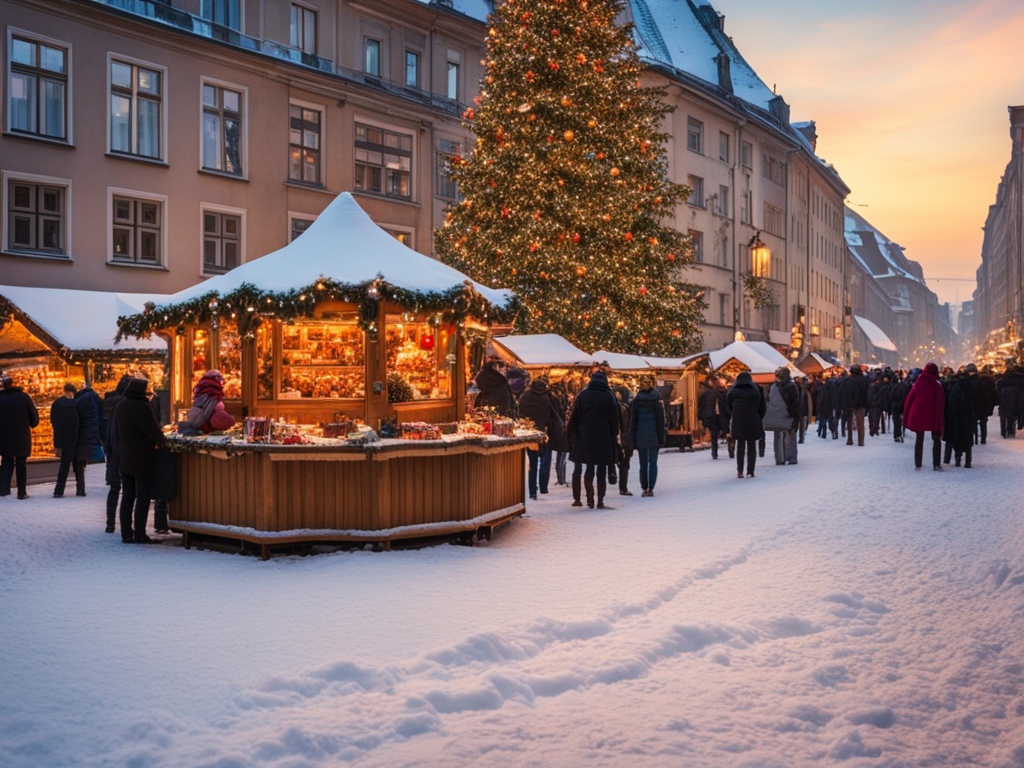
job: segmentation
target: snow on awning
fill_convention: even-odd
[[[773,374],[778,367],[788,367],[794,377],[804,377],[804,373],[791,364],[789,360],[766,342],[758,342],[736,341],[721,349],[708,352],[710,369],[716,371],[727,365],[730,360],[735,360],[743,365],[754,375],[763,374]]]
[[[594,357],[579,349],[558,334],[534,334],[513,336],[495,337],[490,340],[500,356],[512,358],[522,366],[564,366],[589,365],[594,361]]]
[[[872,345],[881,350],[893,352],[897,352],[897,347],[879,326],[867,319],[856,315],[853,315],[856,321],[863,331]]]
[[[660,369],[685,369],[698,360],[707,356],[708,352],[700,352],[683,357],[675,358],[643,357],[645,361],[651,368]]]
[[[646,371],[651,367],[642,356],[611,352],[604,350],[598,350],[593,353],[592,357],[595,361],[608,364],[613,371]]]
[[[769,341],[771,344],[788,347],[791,343],[792,339],[790,332],[775,330],[768,330],[769,337]]]
[[[0,285],[0,299],[11,305],[16,319],[50,350],[59,351],[63,348],[75,352],[143,353],[158,354],[167,352],[167,342],[159,337],[125,339],[119,343],[115,341],[118,317],[142,312],[145,304],[151,301],[156,303],[165,300],[166,296],[158,295]]]
[[[818,373],[823,372],[835,367],[835,364],[827,360],[816,352],[812,352],[796,364],[799,369],[806,373]]]

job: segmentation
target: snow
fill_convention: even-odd
[[[569,366],[593,363],[594,358],[578,348],[558,334],[523,334],[498,337],[492,337],[491,342],[494,347],[524,365]]]
[[[572,509],[566,488],[556,486],[486,545],[260,559],[163,545],[124,545],[103,531],[102,468],[88,468],[88,497],[51,499],[51,484],[30,487],[29,501],[0,498],[0,763],[7,768],[82,766],[526,766],[780,767],[785,766],[1024,766],[1024,542],[1019,513],[1024,491],[1024,440],[993,440],[975,451],[975,468],[914,472],[911,443],[896,444],[885,434],[854,447],[808,435],[798,466],[774,466],[770,446],[753,479],[738,480],[730,460],[711,461],[708,451],[664,451],[654,498],[611,496],[609,510]]]
[[[114,340],[118,330],[116,322],[119,316],[138,314],[147,302],[161,303],[168,297],[160,295],[30,287],[0,285],[0,294],[53,338],[55,342],[72,350],[91,350],[98,349],[118,351],[125,350],[166,351],[167,343],[162,338],[126,339],[119,343]]]
[[[884,331],[872,321],[855,314],[854,318],[872,344],[879,349],[894,352],[898,351],[896,346]]]
[[[804,373],[791,364],[789,360],[767,342],[751,341],[735,341],[721,349],[708,352],[710,370],[718,370],[724,366],[731,360],[736,360],[744,365],[753,375],[764,374],[773,374],[778,367],[789,367],[792,376],[800,378],[804,377]]]
[[[372,221],[349,192],[343,192],[332,201],[304,233],[284,247],[168,297],[168,304],[183,303],[215,291],[222,296],[248,283],[268,292],[287,292],[312,285],[324,277],[343,283],[358,284],[371,281],[380,275],[392,285],[416,292],[444,292],[468,282],[493,305],[504,306],[513,295],[509,291],[491,289],[472,281],[461,272],[428,256],[419,253],[402,244]]]

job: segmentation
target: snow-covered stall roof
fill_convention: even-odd
[[[620,353],[617,353],[604,350],[598,350],[593,353],[593,359],[602,363],[606,362],[613,371],[643,371],[651,368],[643,356]]]
[[[815,352],[811,352],[796,364],[799,369],[805,373],[816,373],[823,372],[835,367],[835,364],[829,361],[819,354]]]
[[[477,292],[493,304],[502,307],[513,297],[509,290],[495,290],[475,282],[454,268],[405,246],[372,221],[349,192],[343,192],[334,199],[304,233],[284,247],[168,297],[168,303],[186,302],[215,291],[220,295],[228,294],[247,283],[267,292],[285,292],[313,284],[325,277],[340,283],[357,284],[372,281],[379,276],[395,287],[418,293],[443,292],[469,282]]]
[[[28,329],[31,335],[38,337],[35,341],[27,337],[9,341],[0,340],[0,352],[6,353],[68,350],[72,352],[101,352],[133,354],[141,353],[158,354],[167,352],[167,343],[161,338],[143,338],[115,341],[118,317],[141,312],[146,303],[160,301],[167,297],[159,295],[15,286],[0,286],[0,301],[10,305],[17,320]],[[7,348],[34,344],[38,345],[33,349]]]
[[[579,349],[558,334],[534,334],[532,335],[517,335],[491,338],[491,341],[504,357],[510,357],[523,366],[564,366],[587,365],[594,361],[594,357]]]
[[[858,315],[854,315],[855,320],[863,331],[870,342],[878,349],[893,352],[897,352],[897,347],[882,329],[878,325],[871,321]]]
[[[739,362],[755,375],[762,374],[773,374],[778,367],[788,367],[794,377],[804,377],[804,373],[791,364],[789,360],[766,342],[750,341],[736,341],[718,350],[709,351],[709,365],[712,370],[719,370],[732,360]]]
[[[706,351],[688,355],[688,356],[672,358],[650,357],[644,357],[645,362],[652,368],[657,369],[684,369],[707,355]]]

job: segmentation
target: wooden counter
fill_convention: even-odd
[[[270,546],[306,542],[365,542],[387,550],[393,540],[457,536],[469,542],[480,536],[488,538],[495,527],[525,512],[525,447],[537,444],[538,435],[505,438],[471,437],[454,440],[386,440],[362,446],[272,445],[219,442],[215,439],[169,437],[177,454],[177,497],[170,502],[170,529],[184,533],[185,547],[210,539],[226,539],[258,546],[264,559],[270,556]]]

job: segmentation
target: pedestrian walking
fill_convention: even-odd
[[[944,424],[945,396],[942,386],[938,379],[938,366],[933,362],[929,362],[917,377],[907,396],[904,405],[904,426],[915,434],[914,458],[916,470],[920,470],[923,462],[923,446],[926,433],[931,433],[933,443],[932,448],[933,471],[942,471],[941,460],[941,441]]]
[[[68,381],[63,388],[63,395],[52,403],[50,410],[50,421],[53,432],[53,444],[55,453],[59,454],[60,460],[53,496],[57,498],[63,497],[69,472],[73,471],[79,495],[84,495],[84,477],[79,475],[78,447],[79,431],[79,413],[74,401],[76,387]]]
[[[114,412],[114,418],[121,443],[121,454],[120,467],[123,491],[119,511],[121,535],[123,543],[149,543],[155,540],[146,535],[146,531],[155,467],[155,456],[157,448],[165,443],[166,439],[151,409],[146,391],[148,382],[144,379],[134,378],[127,385],[123,401],[118,404]]]
[[[607,484],[607,468],[614,460],[615,445],[620,421],[618,405],[609,385],[606,374],[600,369],[590,375],[589,384],[574,398],[567,426],[567,433],[570,445],[570,459],[575,463],[572,477],[573,507],[582,506],[582,495],[581,480],[586,493],[587,506],[593,508],[595,504],[595,475],[596,479],[596,502],[598,508],[603,508]]]
[[[13,479],[17,489],[17,498],[21,500],[28,498],[27,489],[27,460],[31,453],[32,441],[31,430],[38,426],[39,422],[38,412],[30,396],[17,386],[9,375],[4,375],[0,380],[0,496],[7,496],[11,494]]]
[[[655,389],[656,383],[654,376],[647,374],[639,376],[639,390],[632,400],[630,407],[629,430],[629,444],[633,446],[637,453],[639,468],[639,480],[642,491],[642,497],[653,497],[658,475],[658,455],[666,440],[666,423],[664,406],[659,392]]]
[[[764,428],[773,432],[773,446],[776,465],[798,464],[797,431],[799,424],[799,405],[800,393],[792,380],[788,367],[781,366],[775,370],[774,379],[769,391],[764,418]]]
[[[766,403],[762,389],[754,383],[750,373],[745,371],[738,375],[734,384],[727,392],[726,401],[731,414],[730,432],[736,444],[737,478],[744,478],[744,459],[746,458],[747,477],[754,477],[757,454],[757,442],[765,436],[763,421],[766,411]]]

